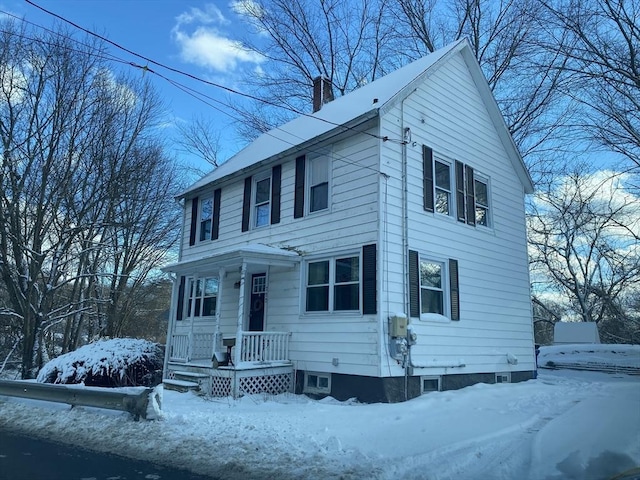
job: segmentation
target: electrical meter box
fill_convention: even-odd
[[[390,318],[390,337],[407,337],[407,326],[408,322],[406,316],[396,314]]]

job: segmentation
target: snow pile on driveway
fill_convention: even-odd
[[[37,381],[42,383],[65,384],[74,384],[83,383],[89,386],[116,387],[135,386],[153,386],[161,382],[164,352],[160,345],[146,340],[127,338],[117,338],[119,339],[102,340],[83,346],[75,351],[64,354],[52,360],[45,365],[38,374]]]

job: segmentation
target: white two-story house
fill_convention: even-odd
[[[263,135],[180,195],[185,214],[179,261],[164,268],[175,276],[165,362],[166,384],[176,387],[198,384],[209,394],[220,395],[291,391],[373,402],[402,401],[427,391],[453,389],[473,384],[529,380],[534,376],[535,362],[527,252],[524,198],[534,187],[467,40],[461,40],[333,101],[325,80],[314,85],[317,109]]]

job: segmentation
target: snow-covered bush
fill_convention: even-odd
[[[164,352],[161,345],[141,339],[122,338],[107,340],[101,340],[60,356],[47,363],[38,374],[37,381],[42,383],[69,384],[83,383],[86,385],[108,387],[139,386],[154,386],[161,382]]]

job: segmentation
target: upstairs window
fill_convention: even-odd
[[[213,197],[201,199],[200,209],[199,236],[200,241],[211,239],[213,220],[214,211],[213,204]]]
[[[309,163],[310,177],[309,185],[310,189],[309,194],[309,211],[314,212],[327,209],[328,207],[329,185],[329,164],[328,157],[323,156],[312,159]]]
[[[489,206],[488,183],[481,179],[475,179],[475,217],[477,225],[481,225],[486,227],[490,225],[489,214]]]
[[[191,223],[190,230],[189,245],[192,246],[199,242],[218,239],[220,214],[221,196],[221,189],[217,189],[213,191],[213,195],[209,195],[193,198],[191,202]]]
[[[434,186],[435,190],[435,212],[445,215],[450,215],[451,195],[451,166],[448,164],[434,159],[435,182]]]
[[[201,317],[202,316],[214,316],[216,313],[216,309],[219,281],[217,277],[210,277],[208,278],[190,279],[189,284],[189,295],[187,305],[187,316]]]
[[[271,176],[257,180],[256,179],[254,205],[254,215],[255,221],[254,226],[259,227],[269,225],[270,221],[270,210],[271,188]]]

